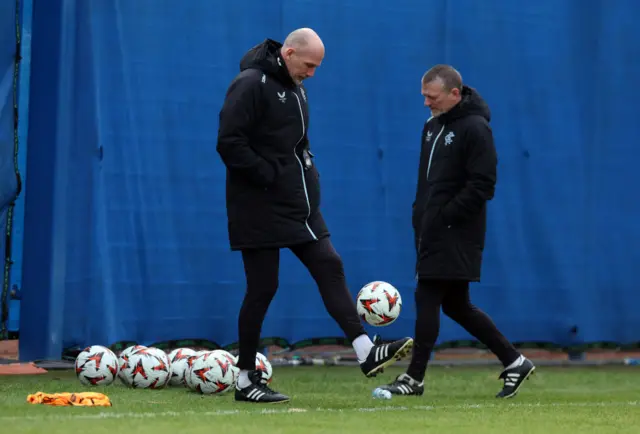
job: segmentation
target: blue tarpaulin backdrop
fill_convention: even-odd
[[[12,256],[8,255],[11,245],[7,237],[8,228],[11,220],[10,206],[15,197],[17,190],[17,181],[15,167],[14,125],[15,115],[14,107],[15,81],[16,41],[17,37],[16,24],[16,9],[19,3],[14,0],[0,0],[0,261],[2,272],[4,278],[0,287],[0,338],[6,333],[9,327],[9,318],[8,314],[10,286],[9,281],[9,268]]]
[[[291,29],[311,26],[325,39],[326,60],[307,85],[311,112],[310,139],[321,173],[324,213],[345,266],[352,294],[370,280],[387,280],[399,288],[405,300],[401,318],[383,331],[384,338],[413,335],[414,253],[410,217],[417,173],[420,131],[427,114],[420,92],[420,77],[433,63],[453,63],[490,104],[499,159],[499,185],[489,209],[488,237],[482,282],[474,286],[473,296],[513,341],[568,342],[571,328],[577,326],[579,341],[640,342],[640,296],[634,276],[640,260],[640,202],[636,193],[640,129],[636,106],[640,91],[634,83],[640,75],[639,2],[632,0],[540,0],[533,2],[457,0],[336,1],[287,0],[230,2],[162,0],[41,0],[34,3],[32,67],[21,334],[21,359],[57,357],[63,347],[131,340],[147,343],[180,338],[206,338],[224,345],[237,341],[237,315],[244,290],[241,256],[228,250],[224,201],[224,168],[215,150],[218,112],[226,89],[244,52],[267,37],[282,40]],[[309,337],[342,336],[327,314],[308,272],[287,252],[282,258],[281,287],[263,327],[263,337],[276,336],[295,342]],[[439,343],[471,337],[447,318],[442,325]],[[12,61],[0,53],[0,74]]]

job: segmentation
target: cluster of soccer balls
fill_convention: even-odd
[[[76,375],[82,384],[88,386],[105,386],[113,383],[118,378],[127,386],[134,388],[149,389],[160,389],[168,386],[185,387],[202,394],[222,394],[234,388],[240,370],[236,367],[237,357],[224,350],[206,350],[198,351],[188,348],[178,348],[168,354],[158,348],[139,345],[131,346],[123,350],[118,357],[110,348],[94,344],[80,352],[75,361]],[[260,371],[265,381],[270,382],[273,374],[272,365],[262,353],[256,353],[256,369]]]
[[[128,347],[117,356],[108,348],[96,344],[84,349],[77,357],[75,363],[76,374],[82,384],[89,386],[108,385],[112,383],[118,378],[127,386],[137,388],[159,389],[168,386],[185,387],[203,394],[221,394],[234,388],[238,376],[237,357],[224,350],[198,351],[188,348],[178,348],[168,354],[157,348],[138,345]],[[390,325],[399,317],[402,305],[402,301],[399,291],[391,284],[381,281],[373,281],[362,287],[357,296],[357,310],[362,320],[373,326],[380,327]],[[265,381],[270,383],[273,372],[272,365],[262,353],[256,353],[256,369],[260,371]]]

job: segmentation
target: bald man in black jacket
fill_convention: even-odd
[[[247,286],[239,317],[239,374],[235,395],[235,400],[253,402],[286,402],[290,398],[269,388],[254,365],[262,325],[268,308],[278,288],[280,248],[289,248],[307,268],[317,284],[327,310],[351,342],[364,374],[370,378],[410,352],[414,340],[406,338],[387,344],[374,344],[364,330],[353,299],[347,288],[342,261],[329,239],[329,232],[320,211],[320,183],[307,136],[309,121],[307,94],[302,84],[303,80],[313,76],[324,58],[324,44],[313,30],[304,28],[292,32],[282,44],[269,39],[249,50],[240,62],[241,73],[231,82],[221,111],[217,149],[227,169],[227,189],[226,193],[229,237],[232,250],[241,250],[244,264]]]

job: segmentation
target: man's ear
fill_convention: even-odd
[[[295,49],[290,47],[286,49],[282,52],[284,58],[289,59],[291,56],[295,51]]]

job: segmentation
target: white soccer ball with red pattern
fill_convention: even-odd
[[[258,352],[256,355],[256,370],[260,372],[264,381],[268,383],[271,382],[273,374],[273,370],[272,366],[267,357],[262,354]]]
[[[200,350],[195,352],[195,354],[188,357],[187,360],[187,366],[184,372],[183,383],[186,387],[192,390],[195,390],[195,385],[192,380],[191,370],[196,359],[202,356],[207,355],[208,358],[213,351],[207,350]]]
[[[118,374],[118,357],[109,348],[98,345],[94,345],[86,348],[79,353],[75,361],[75,371],[78,378],[83,385],[88,386],[104,386],[113,383]]]
[[[235,367],[237,363],[237,357],[225,350],[221,349],[211,351],[216,355],[219,355],[224,357],[228,360],[229,360],[231,364]]]
[[[399,317],[402,306],[402,299],[398,290],[392,285],[386,282],[380,281],[375,281],[364,285],[357,295],[357,311],[359,316],[368,324],[374,326],[387,326],[393,323]]]
[[[232,390],[237,379],[237,369],[233,366],[231,362],[224,354],[212,351],[195,358],[189,372],[190,380],[194,390],[202,394],[220,394]]]
[[[237,379],[240,371],[238,367],[237,366],[237,362],[238,358],[226,350],[219,349],[213,351],[214,355],[221,357],[229,361],[231,365],[231,369],[234,370],[235,376],[236,381]],[[235,387],[235,383],[234,381],[234,385]]]
[[[185,371],[190,367],[189,362],[189,357],[196,355],[196,351],[189,348],[178,348],[170,352],[168,356],[171,364],[171,376],[169,382],[170,386],[185,386],[184,381]]]
[[[126,375],[130,377],[130,383],[132,387],[144,389],[159,389],[164,387],[169,383],[171,372],[171,367],[169,359],[165,352],[157,348],[151,347],[140,349],[132,353],[129,357],[130,372]]]
[[[140,345],[133,345],[124,349],[120,354],[118,358],[118,363],[119,367],[118,378],[126,385],[131,387],[132,376],[130,375],[131,371],[131,366],[129,363],[129,359],[132,354],[136,351],[147,347]]]

